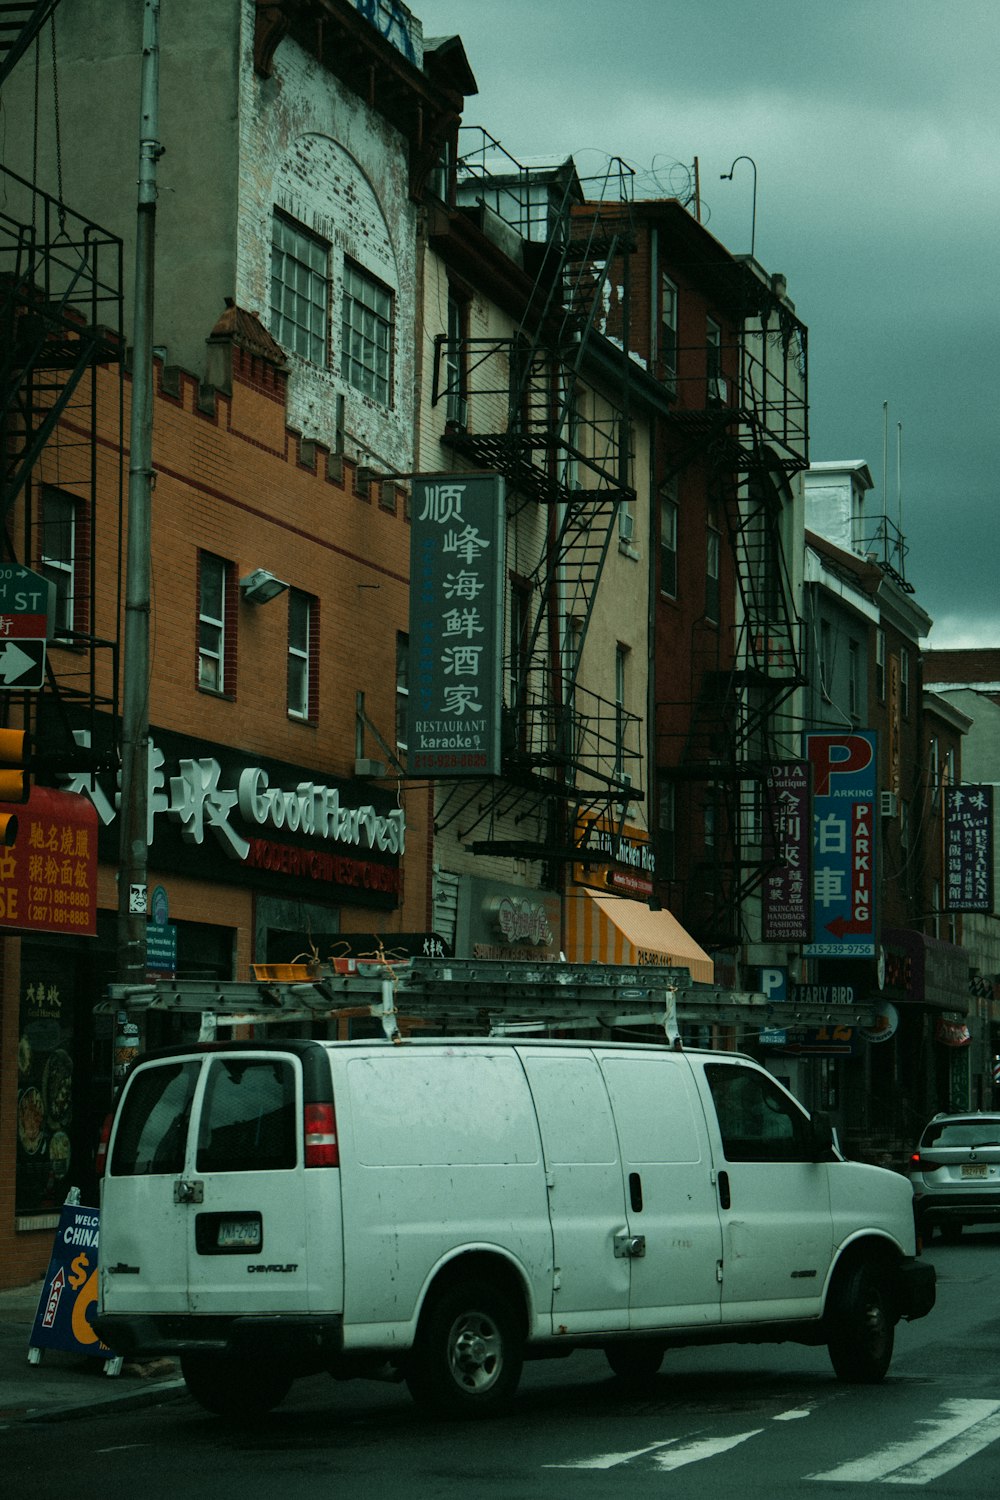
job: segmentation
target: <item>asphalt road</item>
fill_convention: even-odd
[[[927,1320],[899,1327],[893,1368],[881,1387],[848,1387],[836,1382],[825,1351],[775,1346],[670,1351],[660,1374],[639,1393],[623,1390],[596,1353],[527,1365],[514,1411],[505,1419],[469,1426],[427,1420],[411,1403],[404,1387],[334,1382],[323,1376],[299,1383],[277,1413],[247,1429],[235,1428],[203,1413],[185,1394],[143,1410],[13,1427],[0,1434],[0,1470],[6,1495],[87,1500],[130,1494],[144,1500],[190,1497],[235,1500],[258,1494],[276,1500],[337,1495],[357,1500],[563,1500],[625,1493],[629,1500],[684,1500],[735,1493],[743,1500],[794,1500],[875,1494],[883,1484],[966,1500],[994,1500],[1000,1489],[1000,1232],[973,1230],[956,1246],[935,1241],[926,1253],[939,1269],[938,1305]]]

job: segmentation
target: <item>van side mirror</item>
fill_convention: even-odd
[[[812,1159],[816,1161],[829,1160],[835,1156],[835,1144],[832,1123],[829,1114],[823,1111],[814,1110],[810,1117],[812,1153]]]

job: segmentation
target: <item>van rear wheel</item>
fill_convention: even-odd
[[[884,1278],[877,1266],[869,1262],[861,1262],[842,1276],[831,1297],[827,1312],[829,1355],[839,1380],[851,1383],[878,1383],[884,1378],[891,1362],[894,1345],[894,1322]]]
[[[229,1354],[195,1352],[182,1355],[180,1361],[182,1374],[189,1392],[200,1405],[213,1414],[235,1419],[251,1419],[270,1411],[281,1403],[291,1387],[292,1378],[281,1369],[252,1359],[238,1359]]]
[[[653,1378],[659,1372],[666,1349],[657,1343],[638,1342],[610,1345],[605,1351],[610,1368],[619,1379],[630,1384],[641,1384]]]
[[[523,1340],[518,1319],[508,1297],[488,1283],[470,1280],[457,1283],[434,1298],[424,1310],[405,1378],[415,1402],[442,1415],[467,1418],[493,1415],[504,1408],[515,1394],[523,1363]]]

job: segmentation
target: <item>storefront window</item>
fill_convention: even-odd
[[[72,993],[48,963],[33,961],[32,949],[24,944],[17,1057],[18,1075],[17,1140],[15,1206],[18,1215],[53,1211],[60,1207],[73,1180],[72,1130],[74,1105],[74,1038]]]

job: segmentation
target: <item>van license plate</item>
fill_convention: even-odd
[[[985,1164],[964,1164],[961,1169],[961,1176],[964,1178],[975,1178],[979,1179],[988,1177],[988,1166]]]
[[[217,1242],[220,1249],[259,1249],[262,1242],[262,1227],[260,1219],[256,1217],[224,1219],[219,1222]]]

